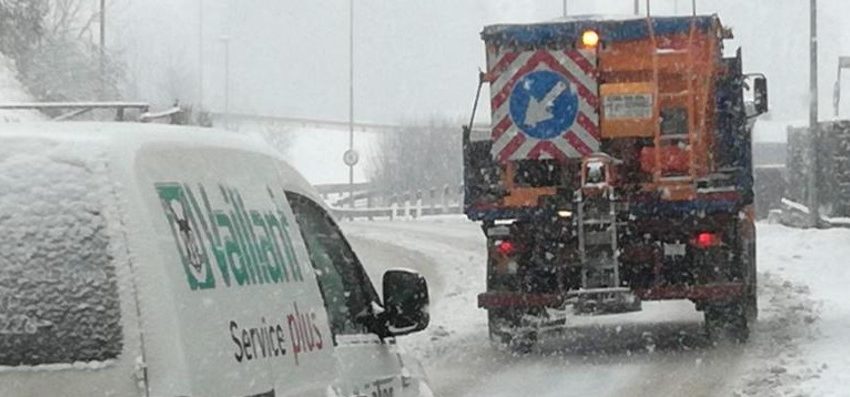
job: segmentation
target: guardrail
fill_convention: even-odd
[[[133,102],[113,101],[111,102],[34,102],[6,103],[0,104],[0,109],[9,110],[34,110],[43,111],[47,110],[62,111],[67,111],[55,117],[53,121],[62,121],[71,119],[89,112],[93,110],[102,109],[113,110],[116,112],[115,121],[126,121],[125,111],[129,109],[136,110],[141,113],[148,113],[150,105],[143,102]]]
[[[210,115],[215,125],[229,124],[238,125],[260,126],[263,125],[279,127],[280,126],[289,126],[295,128],[310,128],[326,130],[348,131],[352,126],[355,131],[386,133],[397,133],[404,130],[404,126],[397,124],[374,123],[360,122],[351,124],[347,121],[305,118],[281,116],[237,113],[225,113],[213,112]],[[479,128],[489,128],[488,126],[482,125],[475,125]]]
[[[421,204],[407,202],[402,206],[395,206],[387,208],[353,208],[349,209],[341,208],[332,208],[333,215],[339,219],[345,220],[364,219],[373,220],[377,218],[385,218],[389,220],[408,219],[416,219],[428,216],[456,214],[461,214],[463,209],[461,204],[451,205],[447,207],[439,207],[435,208],[422,206]]]
[[[61,112],[51,120],[56,121],[68,121],[96,110],[109,110],[115,112],[115,121],[136,121],[144,123],[149,123],[164,119],[171,124],[187,124],[186,115],[186,110],[180,107],[179,103],[175,103],[173,107],[162,111],[151,112],[149,103],[139,102],[124,102],[120,101],[102,102],[88,102],[32,102],[10,103],[0,103],[0,110],[34,110],[42,112],[48,111]],[[127,118],[127,110],[132,110],[139,114],[134,118]]]
[[[445,185],[439,188],[436,187],[403,192],[392,192],[376,188],[372,185],[360,183],[354,186],[354,192],[353,205],[348,184],[317,185],[316,189],[330,206],[334,215],[339,219],[364,219],[373,220],[377,218],[385,218],[390,220],[403,219],[414,219],[429,216],[463,213],[463,186],[455,186]]]

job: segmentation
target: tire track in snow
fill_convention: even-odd
[[[824,368],[812,363],[805,357],[801,348],[801,342],[816,338],[818,333],[816,324],[819,318],[819,303],[810,298],[809,287],[799,284],[794,284],[768,272],[760,273],[760,320],[755,326],[755,331],[748,347],[754,354],[744,375],[733,394],[739,396],[767,397],[780,395],[809,396],[800,387],[802,382],[819,377]]]

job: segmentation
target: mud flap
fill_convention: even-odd
[[[710,338],[716,342],[727,340],[739,343],[744,343],[748,340],[749,334],[749,327],[745,303],[741,301],[734,301],[724,304],[720,304],[716,303],[707,305],[704,309],[705,323],[706,330]]]

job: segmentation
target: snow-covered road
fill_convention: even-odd
[[[374,280],[379,280],[384,269],[391,267],[411,267],[428,277],[432,298],[432,323],[426,332],[402,338],[399,343],[423,360],[438,396],[565,396],[678,395],[699,396],[850,395],[850,335],[844,335],[850,327],[850,303],[846,302],[850,271],[844,267],[850,254],[850,230],[806,231],[765,224],[759,225],[760,317],[748,345],[711,345],[702,335],[702,316],[690,302],[648,302],[641,313],[600,317],[572,325],[566,331],[545,338],[531,355],[519,356],[495,348],[488,342],[485,312],[476,308],[476,294],[484,290],[485,268],[484,238],[478,226],[460,217],[443,217],[412,221],[347,222],[343,226]]]

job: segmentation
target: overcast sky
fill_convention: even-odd
[[[216,111],[222,111],[224,86],[224,36],[230,36],[231,93],[230,106],[232,112],[339,120],[348,118],[348,32],[349,0],[112,0],[110,14],[109,45],[120,52],[128,64],[134,84],[130,94],[141,100],[160,102],[178,98],[187,102],[197,102],[201,58],[203,62],[204,104]],[[394,123],[433,116],[468,117],[477,81],[477,69],[484,66],[484,50],[479,34],[483,26],[490,23],[544,21],[561,16],[562,0],[355,0],[355,118],[360,121]],[[699,13],[718,13],[723,21],[734,29],[737,38],[726,46],[730,52],[743,45],[746,70],[765,72],[770,80],[773,119],[802,119],[807,117],[808,87],[808,0],[701,0],[698,5]],[[844,0],[821,0],[820,37],[820,93],[822,119],[832,115],[832,90],[838,53],[850,54],[850,26],[841,20],[850,14],[850,5]],[[632,0],[570,0],[570,14],[623,14],[631,12]],[[691,1],[657,0],[653,2],[653,14],[688,13]],[[198,54],[199,4],[204,3],[202,58]],[[850,104],[843,108],[850,115]]]

